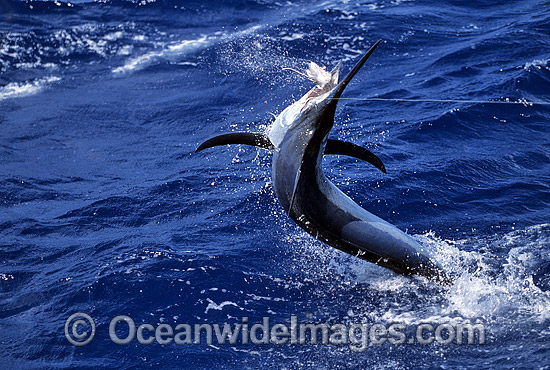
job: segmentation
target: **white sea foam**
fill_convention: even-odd
[[[229,305],[232,306],[238,307],[239,306],[235,303],[230,301],[225,301],[219,304],[217,304],[212,300],[209,298],[207,298],[208,304],[208,305],[205,310],[205,314],[209,312],[208,311],[212,309],[215,310],[222,310],[223,308],[224,307]]]
[[[227,41],[250,34],[259,29],[261,26],[253,26],[245,30],[230,34],[224,33],[217,33],[209,36],[205,35],[195,39],[184,40],[166,45],[164,45],[160,51],[152,51],[136,57],[131,58],[122,66],[113,69],[112,73],[119,74],[129,73],[141,70],[161,61],[167,60],[172,62],[181,63],[181,59],[187,55],[210,46],[216,43]]]
[[[522,67],[526,70],[529,70],[530,68],[545,69],[550,70],[549,64],[550,60],[548,59],[537,59],[530,62],[524,63],[526,64]]]
[[[190,53],[200,48],[201,46],[206,47],[208,39],[205,35],[201,38],[193,40],[185,40],[177,44],[171,45],[160,51],[154,51],[132,58],[122,66],[113,69],[112,73],[126,73],[143,69],[163,59],[171,59],[179,57],[185,54]]]
[[[134,44],[125,40],[128,36],[134,33],[133,24],[121,24],[115,27],[95,24],[87,23],[64,29],[55,30],[47,34],[28,32],[6,32],[0,39],[0,73],[13,70],[25,69],[30,70],[35,69],[56,70],[73,63],[80,63],[80,56],[84,55],[88,58],[101,59],[107,58],[113,55],[130,55]]]
[[[298,33],[286,34],[285,32],[285,35],[281,36],[281,39],[287,41],[292,41],[300,39],[303,39],[306,35],[303,33]]]
[[[35,94],[39,92],[47,85],[57,81],[61,80],[61,78],[54,76],[50,76],[30,81],[19,83],[10,83],[0,88],[0,101],[7,99],[14,98],[29,96]]]

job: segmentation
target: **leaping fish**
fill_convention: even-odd
[[[393,225],[362,208],[333,184],[323,173],[321,165],[323,156],[334,154],[351,156],[366,161],[386,174],[384,164],[376,155],[364,148],[352,143],[328,138],[334,122],[337,103],[345,88],[378,46],[382,40],[378,40],[365,54],[340,83],[341,62],[330,72],[311,62],[305,75],[316,85],[301,98],[286,108],[276,117],[267,135],[262,133],[237,132],[220,135],[205,141],[197,148],[196,153],[211,147],[228,144],[246,144],[273,151],[272,179],[277,198],[289,217],[303,229],[326,244],[362,259],[406,275],[418,274],[443,283],[449,283],[450,279],[442,268],[430,258],[422,246],[411,237]]]

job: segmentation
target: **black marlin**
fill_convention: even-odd
[[[324,154],[336,154],[352,156],[367,161],[385,173],[385,167],[378,157],[366,149],[351,143],[327,138],[334,124],[336,105],[345,88],[380,43],[378,40],[367,52],[343,80],[339,82],[341,62],[330,72],[311,62],[306,75],[316,84],[307,94],[281,112],[272,125],[268,134],[240,132],[225,134],[207,140],[198,147],[196,152],[215,146],[229,144],[247,144],[274,151],[272,178],[278,200],[288,214],[299,226],[318,239],[327,244],[357,257],[406,275],[417,274],[443,282],[450,282],[444,271],[430,259],[421,246],[411,237],[396,227],[362,208],[333,184],[322,171],[321,162]]]

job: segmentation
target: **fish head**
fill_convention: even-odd
[[[345,88],[380,43],[379,39],[367,52],[343,80],[339,81],[342,66],[341,62],[330,72],[312,62],[307,71],[307,76],[316,85],[298,101],[284,109],[274,121],[268,135],[275,148],[280,147],[281,143],[286,140],[299,141],[303,143],[309,142],[308,138],[321,137],[325,142],[334,124],[334,117],[337,103]]]

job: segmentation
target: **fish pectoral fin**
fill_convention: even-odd
[[[385,167],[382,161],[374,154],[365,148],[352,143],[333,139],[328,139],[325,150],[324,155],[345,155],[357,158],[365,161],[373,165],[377,168],[384,173],[386,173]]]
[[[258,133],[238,132],[234,132],[220,135],[213,137],[200,144],[194,153],[197,153],[207,148],[224,145],[233,144],[243,144],[248,145],[255,146],[266,149],[271,150],[273,149],[273,145],[267,135]]]

